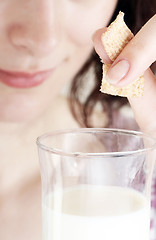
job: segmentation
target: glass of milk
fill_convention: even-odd
[[[113,129],[109,129],[82,128],[79,129],[60,131],[44,134],[37,139],[40,163],[42,183],[42,203],[43,231],[42,240],[140,240],[149,240],[150,220],[150,194],[152,175],[156,153],[156,144],[155,140],[139,132]]]

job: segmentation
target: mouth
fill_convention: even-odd
[[[0,82],[1,82],[9,86],[17,88],[29,88],[37,86],[41,84],[48,78],[51,76],[55,69],[51,69],[49,70],[32,73],[18,72],[14,72],[2,70],[0,68]]]

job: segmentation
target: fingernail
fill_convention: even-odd
[[[122,60],[120,61],[112,67],[111,66],[106,75],[106,79],[109,83],[113,84],[117,84],[123,77],[125,77],[129,70],[130,66],[127,60]]]

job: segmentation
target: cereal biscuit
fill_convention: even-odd
[[[132,32],[130,30],[125,23],[123,19],[124,17],[124,13],[120,12],[119,13],[117,17],[114,22],[111,23],[106,32],[102,34],[102,38],[101,39],[104,46],[107,54],[112,61],[114,61],[118,56],[122,50],[126,45],[133,37],[134,36]],[[143,95],[144,87],[144,80],[143,76],[141,76],[137,79],[135,80],[131,83],[124,87],[117,87],[112,85],[106,81],[105,77],[108,70],[110,66],[110,64],[104,64],[103,67],[103,76],[102,83],[100,91],[108,94],[121,96],[128,97],[138,97]]]

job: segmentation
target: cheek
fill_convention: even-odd
[[[65,25],[66,32],[68,36],[71,40],[79,45],[86,45],[91,44],[92,46],[92,42],[91,40],[92,36],[96,30],[103,27],[108,25],[109,20],[110,20],[114,10],[116,1],[115,0],[114,5],[112,4],[108,6],[103,6],[97,4],[93,7],[89,9],[80,7],[75,9],[74,9],[68,13],[68,17],[66,19],[66,27]]]

